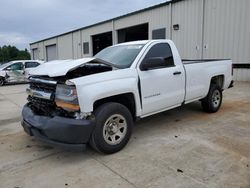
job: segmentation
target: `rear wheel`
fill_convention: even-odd
[[[219,109],[221,105],[222,101],[222,91],[220,87],[218,85],[212,84],[209,91],[207,96],[201,101],[202,106],[204,111],[211,113],[217,112]]]
[[[96,118],[96,126],[94,131],[90,140],[90,145],[96,150],[103,153],[109,154],[117,152],[121,150],[128,142],[130,138],[132,131],[133,123],[133,119],[131,114],[129,110],[125,106],[118,103],[106,103],[97,108],[94,113]]]
[[[0,77],[0,86],[3,86],[5,81],[3,77]]]

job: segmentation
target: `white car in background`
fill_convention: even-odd
[[[45,62],[38,60],[15,60],[17,61],[13,61],[0,65],[0,86],[4,85],[6,83],[14,83],[27,82],[28,80],[30,70]]]

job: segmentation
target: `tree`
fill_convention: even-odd
[[[18,49],[14,46],[9,46],[11,45],[7,46],[5,45],[1,47],[0,48],[0,63],[7,62],[14,60],[29,60],[30,58],[30,54],[27,49],[23,50],[20,50]]]

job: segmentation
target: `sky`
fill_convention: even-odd
[[[165,0],[1,0],[0,5],[0,46],[7,45],[13,45],[20,49],[29,48],[29,43],[53,36],[102,21],[125,14],[151,6],[164,2]]]

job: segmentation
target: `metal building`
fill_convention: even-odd
[[[104,48],[113,44],[135,40],[152,39],[172,39],[178,47],[181,57],[187,59],[202,59],[215,58],[232,59],[234,64],[234,80],[250,81],[250,0],[171,0],[173,1],[163,3],[118,17],[102,22],[75,30],[56,36],[41,40],[30,44],[33,59],[40,59],[48,61],[56,59],[73,59],[92,56]]]

